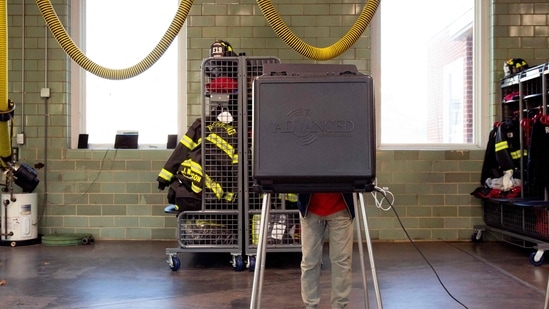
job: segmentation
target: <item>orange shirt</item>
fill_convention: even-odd
[[[336,192],[332,193],[313,193],[309,204],[308,211],[320,216],[327,216],[333,214],[346,208],[347,207],[341,193]]]

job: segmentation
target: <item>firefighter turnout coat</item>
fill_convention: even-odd
[[[162,168],[157,178],[158,187],[162,190],[169,185],[168,202],[175,205],[177,210],[182,211],[200,210],[202,206],[203,189],[211,190],[216,198],[231,202],[235,200],[235,192],[230,191],[235,187],[233,182],[237,181],[238,156],[237,149],[237,130],[229,123],[222,122],[215,119],[207,119],[204,125],[205,135],[202,134],[202,119],[196,119],[176,147]],[[207,156],[207,168],[204,168],[203,155],[203,150]]]

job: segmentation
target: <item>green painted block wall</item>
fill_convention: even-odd
[[[45,163],[46,167],[37,171],[41,182],[36,191],[39,196],[39,232],[43,234],[58,232],[90,232],[99,240],[175,240],[176,217],[162,213],[166,203],[166,192],[157,190],[156,176],[170,154],[171,150],[89,150],[69,149],[70,129],[70,60],[47,30],[34,1],[8,0],[8,89],[10,98],[19,104],[15,114],[15,133],[24,129],[26,144],[20,147],[20,157],[29,164]],[[483,223],[480,202],[469,194],[478,186],[484,150],[458,151],[377,151],[377,173],[379,185],[388,187],[395,196],[395,209],[412,237],[419,240],[462,240],[470,238],[474,225]],[[188,123],[200,116],[201,93],[200,88],[200,63],[208,54],[208,48],[215,39],[221,38],[230,42],[235,50],[251,56],[275,56],[287,63],[313,63],[291,49],[276,36],[263,17],[254,0],[214,1],[195,0],[186,22],[188,29]],[[521,57],[535,63],[545,63],[549,54],[548,28],[549,4],[541,1],[513,1],[493,0],[491,6],[494,13],[490,27],[492,50],[491,81],[490,85],[492,100],[490,121],[498,118],[498,81],[502,76],[502,62],[508,58]],[[336,41],[351,27],[362,8],[364,1],[301,1],[285,0],[274,3],[284,19],[296,34],[314,46],[327,46]],[[376,208],[371,198],[366,199],[372,239],[403,241],[405,236],[394,213]],[[326,63],[355,64],[362,73],[370,74],[371,39],[369,27],[361,37],[348,51]],[[69,25],[70,0],[53,0],[53,5],[63,24]],[[40,98],[40,89],[47,84],[53,94],[47,102]]]

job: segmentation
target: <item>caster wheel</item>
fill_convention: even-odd
[[[244,270],[245,266],[244,265],[243,257],[241,256],[236,256],[235,259],[234,270],[236,271],[240,271]]]
[[[256,261],[256,257],[254,256],[250,256],[249,259],[249,269],[251,272],[255,271]]]
[[[471,241],[474,243],[479,243],[483,242],[483,240],[482,233],[478,232],[474,232],[471,236]]]
[[[541,255],[541,256],[537,262],[536,259],[536,252],[532,252],[529,257],[529,260],[532,265],[537,266],[541,266],[544,262],[544,255]]]
[[[176,271],[180,268],[181,264],[181,263],[180,259],[176,256],[171,256],[170,259],[171,259],[170,268],[172,271]]]

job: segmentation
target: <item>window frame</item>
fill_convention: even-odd
[[[79,135],[86,132],[86,71],[75,62],[71,60],[70,69],[70,109],[71,107],[70,118],[71,125],[70,132],[70,149],[77,149],[78,145]],[[187,129],[187,31],[187,23],[185,23],[178,35],[177,44],[177,52],[178,56],[177,65],[178,70],[177,108],[178,121],[177,128],[178,137],[183,136]],[[77,46],[85,53],[86,47],[84,29],[86,22],[85,0],[80,0],[76,1],[71,1],[70,13],[71,18],[70,25],[70,36]],[[167,135],[163,140],[159,138],[159,144],[139,144],[139,149],[155,149],[162,150],[167,148]],[[91,144],[87,145],[89,149],[110,149],[114,148],[114,135],[111,143]]]
[[[378,150],[479,150],[484,148],[487,140],[487,133],[490,129],[490,106],[491,98],[490,91],[491,87],[490,76],[491,59],[490,54],[490,39],[489,24],[491,13],[491,7],[487,1],[478,0],[474,0],[473,41],[473,142],[469,143],[383,143],[381,139],[381,117],[382,109],[381,88],[380,83],[375,83],[376,131],[376,142]],[[381,80],[381,67],[380,63],[381,51],[381,6],[371,23],[372,43],[372,61],[371,70],[374,80]]]

